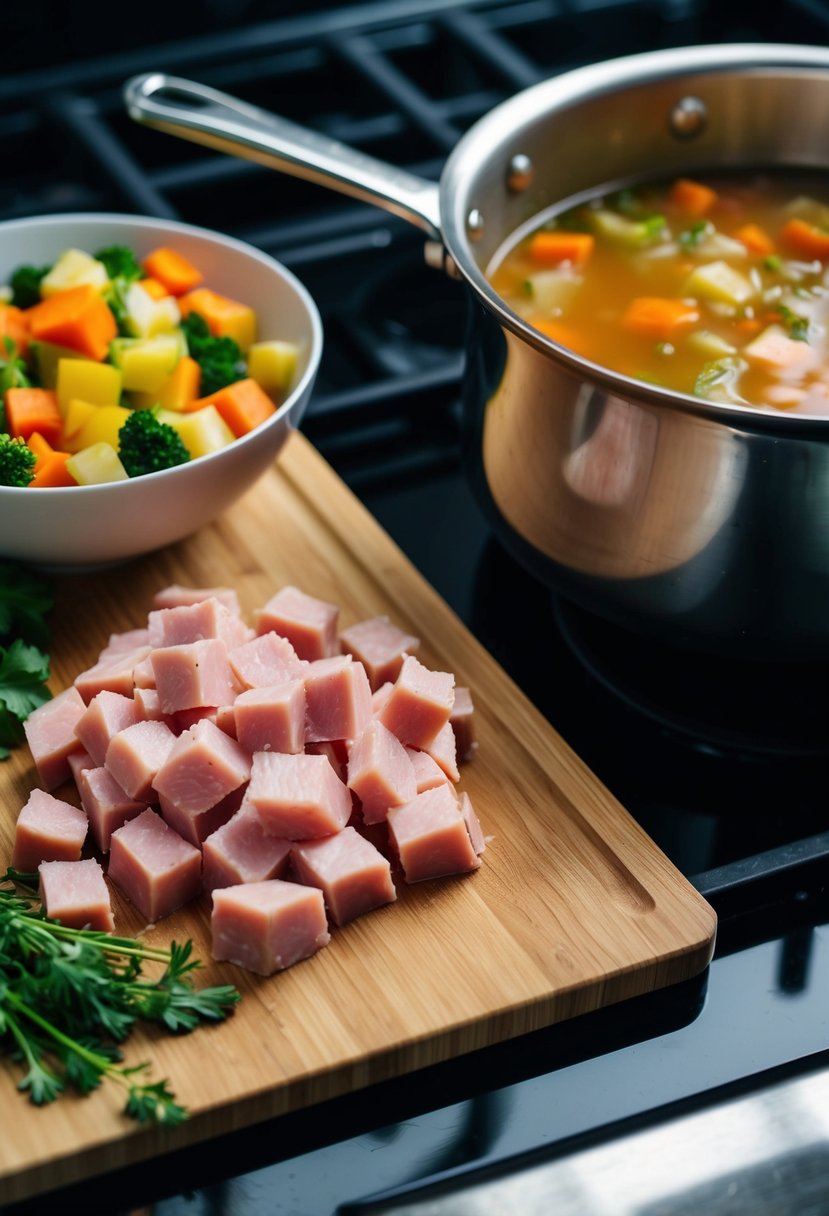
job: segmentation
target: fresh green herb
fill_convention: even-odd
[[[762,267],[766,270],[772,273],[780,272],[782,265],[782,261],[779,255],[775,254],[769,254],[762,259]]]
[[[53,606],[54,598],[51,584],[45,577],[17,562],[0,560],[0,645],[6,645],[16,638],[37,645],[44,645],[48,642],[49,632],[47,617]]]
[[[798,341],[808,341],[809,319],[800,316],[784,304],[780,303],[776,306],[776,310],[781,315],[789,337]]]
[[[201,366],[201,396],[208,396],[240,378],[245,369],[241,349],[231,337],[215,337],[210,335],[207,323],[201,315],[191,311],[182,323],[190,355]]]
[[[166,1081],[146,1080],[147,1063],[125,1067],[119,1047],[139,1023],[156,1023],[173,1033],[189,1032],[202,1023],[223,1021],[241,997],[231,984],[197,989],[192,975],[202,965],[192,957],[192,942],[172,943],[169,950],[154,949],[136,940],[87,929],[72,929],[46,917],[29,891],[38,877],[8,871],[0,880],[0,1041],[25,1070],[18,1086],[38,1106],[55,1100],[68,1088],[86,1095],[108,1079],[126,1089],[125,1113],[140,1122],[176,1125],[188,1117]],[[145,963],[160,963],[164,969],[159,979],[148,979],[141,973]]]
[[[130,284],[143,277],[143,271],[131,249],[125,246],[113,245],[101,249],[93,256],[104,265],[110,281],[102,293],[102,297],[109,307],[115,319],[119,333],[123,336],[131,336],[128,321],[128,315],[125,297]]]
[[[34,476],[35,455],[22,438],[13,438],[3,431],[0,435],[0,485],[11,487],[27,487]]]
[[[152,409],[137,409],[133,411],[119,430],[118,439],[119,444],[118,453],[124,467],[131,478],[173,467],[190,461],[190,454],[179,434],[172,426],[159,420],[157,407]]]
[[[696,248],[704,236],[710,231],[711,227],[708,221],[702,220],[698,220],[692,224],[690,228],[679,233],[677,238],[680,245],[686,249]]]
[[[12,273],[10,284],[12,291],[11,304],[17,307],[25,309],[39,302],[41,298],[40,290],[42,279],[51,271],[51,265],[42,266],[22,265]]]
[[[46,683],[49,677],[49,657],[37,647],[25,643],[17,637],[8,648],[0,647],[0,759],[7,759],[11,749],[20,745],[24,737],[23,724],[30,713],[52,697]]]
[[[0,357],[0,397],[10,388],[23,387],[31,387],[33,382],[26,363],[18,353],[16,344],[10,337],[5,336],[3,342],[3,353]]]

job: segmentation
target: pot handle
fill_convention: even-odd
[[[439,193],[438,185],[362,153],[339,142],[207,86],[165,73],[146,73],[131,78],[124,87],[124,97],[129,114],[136,121],[198,143],[278,169],[376,205],[418,226],[432,239],[440,242]]]

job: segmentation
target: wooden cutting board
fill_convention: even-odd
[[[163,921],[146,936],[159,945],[192,937],[206,966],[204,982],[234,982],[244,997],[230,1021],[183,1038],[137,1037],[128,1047],[129,1062],[152,1058],[156,1078],[166,1077],[191,1116],[179,1129],[139,1129],[121,1114],[121,1092],[111,1085],[84,1099],[65,1098],[40,1110],[14,1091],[19,1074],[8,1060],[0,1062],[0,1099],[6,1112],[0,1146],[0,1203],[21,1199],[330,1098],[693,976],[711,961],[716,924],[714,912],[543,718],[432,589],[301,434],[293,435],[273,470],[228,513],[187,541],[119,569],[59,579],[51,649],[55,692],[92,664],[110,633],[144,624],[153,592],[169,583],[234,586],[247,615],[286,582],[342,607],[341,626],[381,613],[423,640],[419,657],[430,667],[452,671],[473,693],[479,750],[460,773],[489,841],[481,869],[471,875],[400,888],[398,901],[333,932],[331,944],[313,958],[267,980],[210,960],[209,907],[206,898]],[[10,857],[15,817],[37,779],[25,746],[0,768],[2,865]],[[145,927],[133,908],[116,899],[116,931],[131,934]]]

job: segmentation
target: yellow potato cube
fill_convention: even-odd
[[[160,411],[159,418],[173,426],[179,434],[193,459],[221,449],[234,441],[235,436],[213,405],[208,405],[198,410],[187,414],[170,411]]]
[[[67,451],[77,451],[85,445],[77,440],[82,427],[88,420],[100,407],[89,402],[74,397],[68,403],[63,421],[63,432],[62,447]]]
[[[87,361],[85,356],[79,352],[51,343],[43,341],[34,341],[29,344],[33,356],[41,385],[45,388],[56,389],[59,362],[63,359],[72,359],[80,361]]]
[[[96,406],[83,422],[74,439],[77,450],[101,443],[107,443],[117,450],[118,446],[118,433],[132,412],[131,410],[120,406]]]
[[[70,456],[66,462],[66,466],[79,485],[90,485],[129,479],[115,449],[110,444],[101,442],[86,448]]]
[[[130,285],[125,295],[125,303],[127,318],[127,328],[137,337],[147,338],[159,334],[171,332],[179,326],[181,318],[180,311],[175,299],[171,296],[155,299],[136,281]]]
[[[75,397],[95,405],[105,406],[119,404],[121,391],[121,371],[112,365],[85,359],[68,359],[60,358],[58,362],[56,387],[59,406],[64,416],[69,403]]]
[[[46,298],[64,290],[89,284],[101,290],[108,286],[109,279],[105,266],[83,250],[71,248],[62,253],[49,272],[41,281],[40,289],[42,297]]]
[[[736,306],[745,303],[757,293],[749,278],[732,267],[725,261],[719,260],[698,267],[689,276],[685,283],[683,294],[688,296]]]
[[[288,392],[295,378],[298,361],[299,349],[298,344],[280,340],[273,340],[256,343],[250,346],[247,355],[247,367],[248,375],[267,391],[274,391],[284,394]]]
[[[148,338],[117,338],[112,344],[112,358],[116,366],[120,368],[122,376],[122,386],[124,390],[151,393],[157,393],[174,368],[180,357],[186,353],[186,343],[181,330]]]

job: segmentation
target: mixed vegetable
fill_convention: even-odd
[[[66,249],[53,264],[15,268],[0,300],[0,485],[36,488],[83,485],[122,480],[172,467],[222,448],[266,421],[289,392],[297,370],[298,348],[285,340],[259,340],[254,308],[206,287],[201,270],[176,249],[161,246],[139,261],[132,249],[116,244],[91,253],[75,248]]]
[[[586,358],[632,377],[712,400],[809,413],[829,413],[829,205],[819,200],[821,185],[812,178],[758,174],[741,178],[675,179],[602,195],[553,216],[508,251],[491,274],[493,285],[534,327]]]

